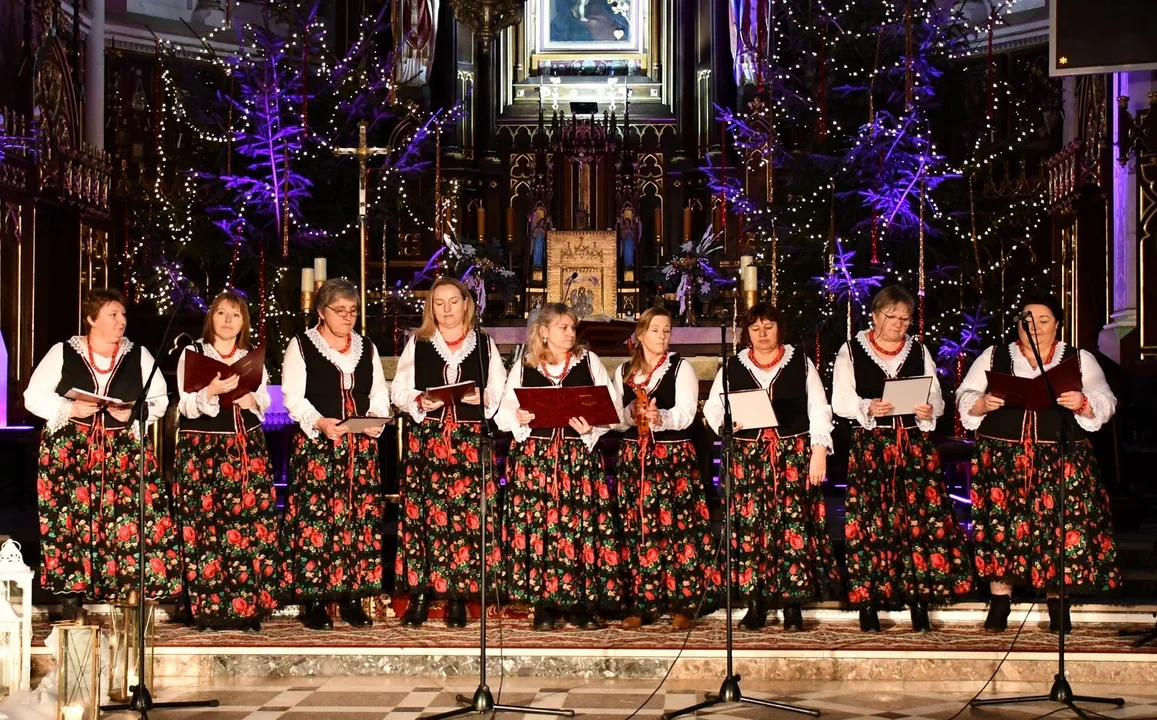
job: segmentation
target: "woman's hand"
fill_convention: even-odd
[[[235,405],[239,406],[242,410],[255,411],[259,408],[254,393],[248,393],[234,401]]]
[[[536,415],[521,408],[517,410],[516,416],[520,425],[527,426],[535,419]]]
[[[342,435],[348,433],[348,428],[339,426],[340,420],[333,418],[319,418],[315,424],[315,428],[322,433],[329,439],[335,441],[339,440]]]
[[[982,416],[1001,408],[1005,403],[1004,399],[986,393],[977,398],[969,412],[972,416]]]
[[[660,413],[657,407],[657,403],[655,399],[651,399],[650,403],[644,413],[649,425],[653,427],[658,425],[660,421]]]
[[[733,432],[737,432],[743,430],[744,426],[742,424],[733,421],[732,428]]]
[[[914,414],[918,420],[927,422],[932,420],[933,416],[933,409],[931,404],[926,403],[914,406]]]
[[[76,400],[71,402],[70,411],[70,417],[75,418],[87,418],[92,416],[99,410],[99,406],[95,403],[84,400]]]
[[[480,398],[478,389],[476,388],[460,400],[464,404],[476,406],[480,404]]]
[[[869,410],[869,417],[878,417],[885,416],[894,409],[893,403],[886,402],[880,399],[874,399],[870,401]]]
[[[816,445],[812,447],[808,478],[808,486],[813,487],[818,486],[824,481],[826,474],[827,447]]]
[[[585,435],[591,432],[592,426],[587,423],[583,417],[576,418],[569,418],[569,426],[581,435]]]
[[[419,407],[425,412],[429,412],[436,411],[445,404],[441,401],[431,399],[424,393],[419,396]]]
[[[1058,404],[1072,412],[1081,414],[1086,417],[1093,417],[1093,413],[1091,405],[1082,391],[1068,391],[1060,395],[1057,400]]]
[[[239,375],[235,375],[223,380],[220,373],[217,373],[214,379],[206,388],[206,396],[210,399],[234,390],[238,386],[240,377]]]
[[[132,415],[132,406],[114,408],[110,407],[108,411],[115,419],[121,422],[128,422]]]
[[[362,433],[371,438],[377,438],[383,433],[385,428],[385,424],[379,426],[373,427],[367,427]],[[372,414],[369,416],[378,417]]]

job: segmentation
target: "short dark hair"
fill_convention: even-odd
[[[899,285],[892,285],[883,288],[877,292],[873,298],[871,306],[871,313],[875,313],[897,304],[906,305],[911,313],[915,313],[916,305],[914,297],[907,289]]]
[[[332,278],[324,282],[314,295],[314,314],[320,314],[322,310],[336,300],[342,299],[354,302],[360,311],[360,296],[357,288],[349,281],[343,278]]]
[[[1062,326],[1064,321],[1064,311],[1063,306],[1058,298],[1053,294],[1045,292],[1034,291],[1026,294],[1021,300],[1018,305],[1018,310],[1023,311],[1028,305],[1041,305],[1047,307],[1054,317],[1058,327]]]
[[[739,347],[749,347],[750,341],[748,329],[758,321],[767,321],[777,323],[777,344],[782,344],[787,334],[787,328],[786,315],[782,310],[768,302],[758,302],[745,312],[741,321]]]
[[[82,301],[81,307],[83,319],[90,321],[99,316],[101,310],[107,305],[114,302],[125,305],[124,297],[118,290],[110,288],[93,288],[87,292]]]

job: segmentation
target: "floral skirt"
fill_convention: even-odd
[[[480,494],[482,469],[479,450],[479,425],[475,423],[444,424],[435,420],[412,424],[404,451],[404,475],[400,483],[401,509],[399,528],[399,548],[396,561],[396,589],[400,591],[432,589],[438,594],[461,595],[478,593],[481,567],[480,536]],[[500,557],[494,522],[497,486],[492,480],[487,487],[488,515],[486,532],[490,555],[487,561],[489,567],[496,567]]]
[[[138,546],[139,494],[139,442],[128,429],[93,430],[71,423],[53,433],[43,432],[37,484],[42,555],[41,585],[55,594],[80,593],[90,600],[107,602],[124,599],[139,586]],[[160,472],[150,443],[146,441],[145,551],[147,596],[155,598],[172,596],[180,591],[181,574],[175,529],[166,492],[161,490]]]
[[[904,431],[891,428],[855,429],[849,459],[845,534],[847,550],[848,598],[853,606],[899,607],[919,599],[931,603],[948,603],[974,590],[965,535],[954,515],[952,501],[944,486],[937,452],[925,433],[915,429]]]
[[[975,563],[978,576],[985,580],[1030,585],[1035,589],[1054,590],[1059,586],[1057,560],[1061,529],[1055,501],[1060,476],[1066,478],[1065,563],[1066,589],[1083,595],[1116,591],[1121,584],[1113,536],[1109,497],[1101,481],[1090,441],[1072,443],[1062,469],[1059,444],[1035,443],[1030,453],[1022,443],[982,438],[975,443],[971,491]]]
[[[624,439],[620,445],[616,464],[617,502],[622,531],[620,555],[625,586],[623,590],[625,610],[631,614],[655,616],[667,612],[693,613],[698,606],[706,583],[717,589],[722,583],[721,573],[712,565],[715,556],[709,513],[700,480],[694,447],[690,441],[658,443],[649,446],[640,459],[640,442]]]
[[[193,619],[215,626],[241,625],[268,614],[276,607],[271,591],[277,582],[278,544],[275,492],[264,432],[258,426],[241,437],[233,433],[179,432],[176,449],[178,522],[181,532],[185,582]]]
[[[337,443],[320,434],[312,440],[299,430],[295,435],[287,507],[281,530],[282,546],[286,554],[282,571],[282,591],[288,599],[317,601],[363,597],[379,593],[382,579],[382,530],[383,508],[378,463],[378,440],[359,434],[346,434]]]
[[[589,450],[579,439],[530,439],[512,444],[509,456],[502,531],[502,588],[513,601],[536,605],[611,611],[621,607],[620,553],[616,537],[615,508],[597,450]]]
[[[747,600],[759,595],[773,605],[804,603],[833,597],[839,586],[839,575],[826,528],[826,508],[821,486],[808,487],[811,447],[807,435],[780,439],[774,435],[768,440],[736,440],[736,456],[732,465],[734,516],[731,542],[735,572],[733,583],[736,593]]]

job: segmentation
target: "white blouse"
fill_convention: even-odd
[[[415,388],[415,358],[417,338],[412,335],[399,358],[395,377],[391,386],[391,394],[394,404],[402,411],[408,413],[415,422],[422,422],[427,414],[419,406],[418,399],[422,391]],[[451,350],[439,330],[435,330],[431,343],[445,364],[445,384],[455,384],[461,375],[461,365],[477,345],[477,333],[469,332],[461,345],[455,350]],[[486,383],[486,416],[493,417],[500,403],[506,380],[506,371],[497,346],[493,339],[487,336],[489,347],[489,364]]]
[[[835,362],[833,380],[833,409],[838,416],[857,421],[865,429],[872,430],[876,428],[876,418],[869,416],[869,407],[872,400],[877,398],[861,398],[856,389],[854,365],[849,344],[845,343],[838,352]],[[900,352],[894,356],[883,356],[877,353],[868,339],[868,331],[860,331],[851,342],[858,342],[868,355],[884,372],[888,378],[895,378],[906,361],[910,352],[918,345],[912,337],[907,338]],[[935,429],[937,419],[944,414],[945,407],[935,363],[929,351],[924,347],[924,375],[932,377],[928,403],[932,406],[932,418],[927,421],[916,419],[917,428],[928,433]]]
[[[831,451],[833,447],[832,435],[833,425],[832,412],[820,377],[811,359],[805,356],[807,405],[810,441],[813,446],[820,445]],[[749,371],[763,389],[769,388],[794,355],[795,348],[785,343],[783,356],[766,371],[752,363],[745,349],[738,356],[745,369]],[[703,408],[704,417],[714,431],[720,433],[724,417],[722,367],[717,373]]]
[[[179,397],[178,408],[181,415],[189,419],[195,419],[202,416],[217,417],[220,411],[220,397],[216,396],[210,399],[207,395],[207,387],[195,392],[186,392],[184,387],[185,359],[187,352],[198,352],[191,348],[186,348],[179,358],[177,368],[177,386]],[[257,406],[254,412],[263,423],[266,412],[271,404],[271,397],[268,390],[269,374],[263,367],[263,376],[260,386],[254,394]],[[248,350],[239,348],[231,359],[226,359],[208,342],[203,342],[202,346],[207,357],[232,365],[248,354]]]
[[[351,346],[344,354],[332,348],[314,327],[305,334],[321,354],[341,371],[344,388],[353,388],[353,376],[363,352],[368,348],[372,355],[372,382],[369,394],[368,414],[374,417],[391,418],[389,391],[376,347],[357,332],[351,332]],[[287,345],[282,370],[282,387],[284,403],[291,418],[298,423],[304,433],[312,440],[320,434],[314,424],[324,416],[305,398],[307,373],[304,355],[298,343],[298,338],[294,337]]]
[[[524,362],[522,356],[518,356],[509,374],[499,410],[495,418],[496,423],[501,430],[511,432],[518,443],[524,441],[530,436],[531,430],[529,426],[519,423],[517,415],[520,405],[514,389],[522,387]],[[571,369],[583,362],[589,362],[593,383],[608,387],[612,403],[618,406],[621,402],[616,385],[612,383],[601,360],[593,352],[587,351],[576,355],[572,360]],[[588,450],[593,450],[599,438],[612,428],[608,426],[593,426],[591,431],[581,436]],[[564,362],[544,366],[547,375],[559,376],[564,370]],[[551,381],[556,387],[561,384],[561,379]]]
[[[659,409],[659,421],[650,428],[655,431],[677,431],[687,429],[694,421],[697,410],[699,383],[693,367],[685,359],[681,359],[675,370],[675,404],[671,409]],[[657,388],[667,373],[671,371],[671,360],[674,353],[667,353],[661,365],[656,368],[646,388],[648,394]],[[612,382],[621,398],[634,398],[634,390],[623,382],[623,369],[631,361],[627,361],[613,372]],[[623,430],[636,425],[636,400],[632,399],[628,405],[620,410],[621,424],[614,429]],[[633,380],[640,383],[647,379],[647,373],[638,372]]]
[[[984,415],[972,415],[971,409],[979,397],[987,392],[987,371],[992,367],[992,355],[996,347],[1012,353],[1012,372],[1017,377],[1032,378],[1040,375],[1040,368],[1033,368],[1020,349],[1018,343],[1014,342],[1006,346],[996,346],[985,349],[973,363],[957,391],[956,404],[963,427],[968,430],[978,430],[984,419]],[[1074,413],[1078,425],[1087,432],[1096,432],[1111,418],[1115,411],[1117,401],[1106,380],[1102,368],[1090,352],[1079,350],[1082,381],[1082,391],[1086,396],[1093,411],[1093,417],[1089,418]],[[1064,343],[1058,341],[1052,362],[1045,365],[1047,371],[1061,362],[1064,355]]]
[[[62,378],[65,343],[54,344],[34,370],[24,394],[25,407],[30,412],[46,421],[46,429],[50,434],[67,425],[71,416],[72,401],[57,393],[57,388]],[[148,413],[147,422],[151,423],[164,416],[168,405],[167,386],[161,372],[157,371],[147,392]],[[108,357],[96,354],[99,366],[103,369],[111,367],[133,348],[133,342],[123,339],[115,357]],[[75,336],[66,343],[78,353],[87,366],[91,368],[85,336]],[[153,357],[145,347],[140,348],[140,368],[142,384],[147,381],[153,366]],[[95,393],[104,394],[113,373],[101,374],[93,371],[96,384]],[[118,398],[130,402],[136,398]],[[131,432],[137,433],[135,422]]]

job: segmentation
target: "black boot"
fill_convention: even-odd
[[[876,607],[871,606],[860,609],[859,614],[859,621],[861,632],[881,632],[881,628]]]
[[[544,606],[535,606],[532,624],[533,629],[537,631],[546,631],[553,630],[555,618],[551,609]]]
[[[352,627],[359,628],[364,628],[372,626],[372,620],[365,612],[360,599],[355,599],[345,598],[339,605],[340,617]]]
[[[991,600],[988,614],[984,623],[984,629],[989,632],[1004,632],[1007,628],[1007,623],[1011,608],[1011,599],[1010,595],[993,595]]]
[[[415,594],[411,594],[407,609],[400,623],[406,627],[419,627],[427,621],[429,612],[430,595],[426,590]]]
[[[83,601],[83,596],[78,594],[59,595],[61,602],[61,612],[62,620],[68,622],[74,621],[78,618],[82,611]]]
[[[767,608],[764,602],[761,594],[756,594],[749,600],[746,614],[742,620],[738,623],[739,627],[751,631],[758,631],[766,626],[767,612]]]
[[[930,621],[927,601],[923,600],[915,600],[911,606],[911,618],[913,630],[917,632],[932,632],[933,629]]]
[[[448,627],[455,628],[462,628],[466,627],[468,619],[465,599],[460,596],[454,596],[448,600],[446,609],[445,622]]]
[[[802,615],[802,610],[800,604],[790,604],[785,607],[783,611],[783,627],[785,632],[798,632],[803,631],[804,627]]]
[[[333,623],[326,610],[326,603],[321,601],[310,601],[305,603],[302,619],[303,624],[308,628],[314,630],[328,630],[332,629]]]
[[[581,630],[595,630],[602,629],[603,626],[589,609],[584,606],[578,606],[573,608],[570,614],[570,623]]]
[[[1049,631],[1055,634],[1059,634],[1063,622],[1064,630],[1065,634],[1072,634],[1072,627],[1070,613],[1070,603],[1066,601],[1062,611],[1061,602],[1059,598],[1048,598],[1047,605],[1049,617]]]

